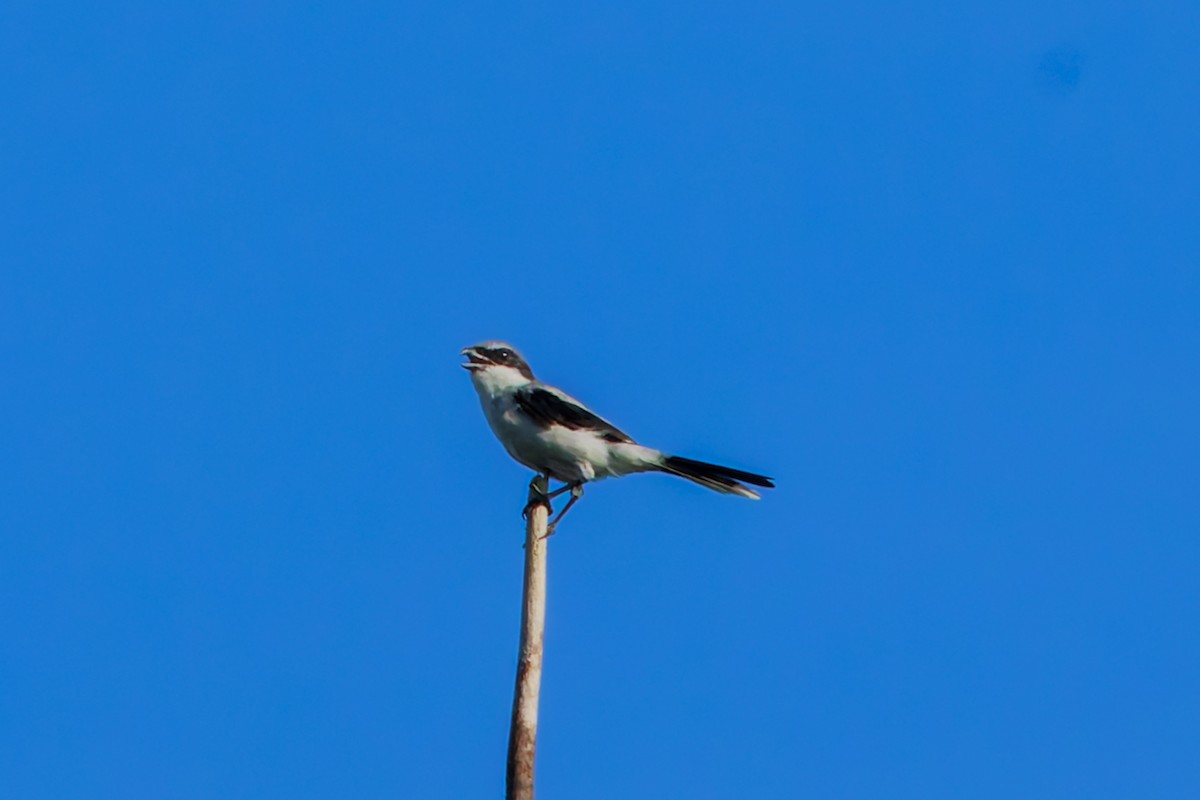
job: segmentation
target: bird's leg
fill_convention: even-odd
[[[571,489],[572,485],[568,483],[561,487],[544,495],[547,500],[552,499]]]
[[[553,513],[553,508],[550,501],[570,488],[570,484],[565,485],[556,490],[546,493],[541,492],[536,486],[538,479],[543,476],[539,475],[535,475],[529,486],[529,499],[522,511],[522,517],[526,519],[535,506],[544,505],[548,509],[548,513]],[[547,483],[550,477],[546,476]]]
[[[548,524],[546,535],[548,537],[554,533],[558,524],[569,510],[584,494],[583,481],[578,481],[556,490],[559,492],[569,488],[570,489],[571,497],[567,503],[559,512],[553,521]]]

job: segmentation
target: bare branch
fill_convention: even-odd
[[[544,503],[528,507],[526,528],[524,574],[519,654],[508,748],[506,782],[506,800],[534,800],[534,768],[538,719],[538,707],[543,655],[546,591],[547,540],[546,533],[549,509]],[[530,500],[535,498],[535,492],[545,495],[548,491],[548,480],[538,475],[530,485]]]

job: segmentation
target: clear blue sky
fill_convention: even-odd
[[[516,647],[525,474],[490,438],[457,350],[486,337],[514,341],[538,370],[650,445],[775,475],[780,487],[757,505],[657,475],[596,484],[553,541],[539,787],[544,798],[1180,798],[1200,796],[1200,364],[1200,61],[1196,2],[613,4],[64,3],[47,0],[0,10],[0,409],[0,796],[7,798],[468,798],[499,797]]]

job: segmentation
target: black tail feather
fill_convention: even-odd
[[[673,456],[664,458],[658,469],[690,480],[715,491],[738,495],[751,499],[759,499],[759,494],[741,483],[743,482],[767,488],[775,488],[772,479],[755,474],[694,460]]]
[[[698,475],[714,479],[724,478],[766,488],[775,488],[773,479],[760,475],[722,466],[671,455],[665,459],[665,466],[681,473]]]

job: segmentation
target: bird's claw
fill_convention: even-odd
[[[548,515],[553,513],[553,508],[550,501],[544,494],[531,492],[531,497],[521,512],[522,518],[527,520],[531,512],[538,506],[544,506],[547,510]]]

